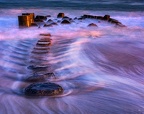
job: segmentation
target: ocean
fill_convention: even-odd
[[[0,0],[0,72],[0,114],[144,114],[144,0],[76,0],[38,0],[34,1],[30,0],[21,1],[15,0]],[[35,15],[52,15],[47,19],[51,19],[56,22],[59,20],[56,15],[61,12],[65,12],[65,15],[72,18],[79,17],[85,14],[99,16],[109,15],[113,18],[118,20],[127,27],[118,27],[108,22],[95,19],[76,20],[72,23],[68,25],[63,25],[59,23],[55,26],[51,27],[43,27],[46,22],[41,23],[40,27],[19,28],[18,21],[18,16],[24,13],[35,13]],[[34,75],[34,72],[27,68],[31,65],[43,65],[41,66],[49,65],[48,69],[36,72],[37,74],[42,75],[49,72],[53,72],[55,74],[55,78],[49,78],[44,82],[52,82],[60,85],[64,90],[63,94],[55,96],[33,97],[28,97],[23,94],[24,89],[32,83],[24,80]],[[39,35],[44,33],[50,33],[51,35],[52,43],[48,54],[34,54],[32,52],[37,42],[42,37]],[[98,27],[86,27],[91,23],[96,23]]]

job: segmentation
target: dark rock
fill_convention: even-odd
[[[110,15],[105,15],[103,18],[103,20],[109,20],[110,19]]]
[[[47,20],[47,18],[48,17],[44,16],[37,15],[35,19],[43,20]]]
[[[39,75],[38,74],[34,74],[34,76],[29,77],[24,81],[35,82],[44,81],[49,78],[51,77],[55,77],[55,75],[52,71],[51,73],[47,73]]]
[[[90,14],[89,18],[94,19],[95,16],[91,15]]]
[[[87,26],[90,27],[97,27],[97,25],[93,23],[91,23]]]
[[[47,69],[49,67],[47,66],[37,66],[31,65],[26,68],[33,70],[42,69]]]
[[[43,38],[39,40],[37,41],[39,42],[51,42],[52,39],[48,38]]]
[[[49,50],[51,48],[43,47],[45,48],[41,47],[35,47],[32,49],[37,50]]]
[[[34,22],[43,22],[48,19],[46,18],[48,17],[42,16],[40,16],[38,14],[34,20]]]
[[[29,77],[24,81],[29,82],[41,82],[45,81],[45,78],[42,76],[33,76]]]
[[[102,20],[104,18],[102,16],[98,16],[95,18]]]
[[[59,20],[56,22],[60,23],[62,21]]]
[[[47,34],[40,34],[40,36],[50,36],[51,38],[51,34],[49,33],[45,33]]]
[[[62,18],[66,15],[63,13],[59,13],[57,16],[57,18]]]
[[[69,17],[68,16],[64,16],[63,19],[69,19]]]
[[[63,24],[70,24],[70,21],[66,20],[64,20],[60,23]]]
[[[74,20],[77,20],[79,18],[75,17]]]
[[[127,26],[120,23],[119,23],[115,25],[117,26],[115,27],[125,27]]]
[[[77,19],[79,20],[83,20],[83,18],[81,17],[79,18]]]
[[[51,25],[59,25],[55,22],[52,22]]]
[[[35,83],[30,85],[24,89],[24,94],[28,96],[51,96],[58,95],[63,93],[63,89],[60,85],[53,83]]]
[[[50,19],[46,22],[54,22],[52,21],[54,20]]]
[[[111,17],[108,21],[115,24],[121,23],[117,20],[112,18]]]
[[[94,19],[97,19],[97,16],[94,16]]]
[[[37,42],[36,45],[38,46],[47,47],[45,46],[50,46],[51,42]]]
[[[89,17],[89,15],[83,15],[82,18],[84,18],[84,19]]]
[[[49,78],[51,77],[55,77],[54,73],[45,73],[47,74],[39,75],[34,74],[34,76],[29,77],[24,81],[31,82],[40,82],[45,81]]]
[[[30,53],[39,54],[45,54],[50,52],[47,50],[34,50]]]

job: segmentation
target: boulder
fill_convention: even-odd
[[[60,85],[53,83],[35,83],[31,84],[27,87],[24,89],[24,94],[27,96],[51,96],[58,95],[63,93],[63,89]]]
[[[37,15],[35,19],[46,20],[47,20],[47,17],[45,16]]]
[[[57,16],[57,18],[62,18],[66,15],[63,13],[59,13]]]
[[[60,23],[63,24],[71,24],[70,21],[66,20],[64,20]]]
[[[91,23],[87,26],[90,27],[97,27],[97,25],[93,23]]]

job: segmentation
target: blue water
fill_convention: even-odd
[[[0,114],[144,114],[144,6],[144,0],[116,0],[114,1],[102,0],[38,0],[34,1],[28,0],[23,1],[11,0],[0,0],[0,69]],[[94,19],[88,19],[80,21],[76,21],[69,25],[62,25],[58,23],[58,26],[48,27],[42,27],[44,23],[41,24],[41,28],[35,27],[20,29],[18,25],[18,20],[17,16],[27,12],[33,12],[37,15],[52,15],[49,19],[53,19],[57,23],[56,17],[59,12],[64,12],[68,16],[73,18],[75,17],[79,17],[84,14],[99,15],[103,16],[108,13],[113,18],[118,20],[128,27],[120,28],[112,24],[105,21],[101,21]],[[22,92],[24,88],[32,83],[23,81],[34,74],[31,70],[27,68],[30,65],[43,65],[41,66],[49,65],[50,67],[44,71],[37,71],[37,75],[42,75],[48,72],[54,72],[56,77],[47,78],[46,82],[51,82],[59,84],[64,88],[64,92],[62,95],[51,97],[25,97]],[[42,33],[51,33],[52,45],[48,47],[50,48],[49,54],[41,55],[32,53],[33,50],[37,42],[41,37],[38,35]],[[95,23],[99,26],[96,28],[90,28],[86,26],[91,23]]]
[[[142,0],[35,0],[37,1],[29,0],[22,1],[14,0],[0,0],[0,8],[2,9],[17,8],[15,9],[24,8],[44,8],[61,9],[71,9],[88,10],[106,10],[123,11],[144,11],[144,1]]]

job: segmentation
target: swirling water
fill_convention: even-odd
[[[144,114],[144,52],[144,12],[125,12],[105,11],[73,10],[63,10],[68,16],[73,17],[85,14],[104,15],[108,13],[114,18],[120,20],[123,24],[127,25],[127,28],[118,28],[106,22],[88,19],[84,21],[74,23],[70,25],[60,25],[48,28],[41,28],[39,29],[35,27],[23,29],[18,29],[17,19],[17,15],[19,15],[23,12],[34,12],[45,15],[50,14],[55,18],[59,10],[35,9],[31,9],[27,10],[23,9],[1,9],[0,25],[0,57],[1,55],[0,64],[0,68],[1,72],[0,77],[0,114],[69,114],[140,114]],[[33,73],[27,68],[33,61],[32,57],[35,57],[39,64],[45,65],[46,64],[50,65],[48,72],[54,72],[57,78],[49,78],[46,82],[53,82],[59,84],[64,88],[64,92],[62,95],[51,97],[27,97],[22,94],[23,89],[31,83],[23,81]],[[52,44],[50,47],[50,52],[42,58],[43,60],[38,61],[39,55],[35,55],[31,53],[38,39],[40,39],[39,33],[52,33]],[[87,25],[91,22],[95,22],[98,26],[98,28],[88,28]],[[38,72],[42,74],[44,72]]]

